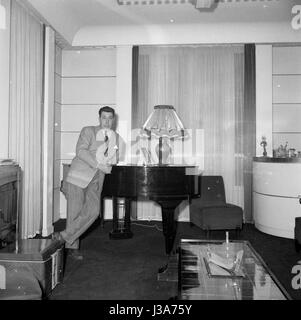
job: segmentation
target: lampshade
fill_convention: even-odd
[[[149,116],[142,128],[141,135],[149,137],[150,135],[160,138],[162,137],[175,138],[185,137],[187,134],[182,123],[177,114],[173,106],[169,105],[159,105],[155,106],[153,112]]]

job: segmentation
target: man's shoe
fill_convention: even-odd
[[[68,249],[67,255],[72,258],[76,260],[83,260],[83,256],[78,249]]]

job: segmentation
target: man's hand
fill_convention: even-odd
[[[116,156],[118,148],[117,146],[116,146],[110,150],[109,151],[107,156],[104,155],[103,145],[101,145],[98,149],[96,153],[96,158],[97,162],[103,164],[107,165],[111,165],[116,164],[117,161]]]
[[[110,153],[106,159],[106,164],[108,165],[112,165],[116,164],[116,153],[118,149],[118,148],[116,149],[114,148],[113,152]]]
[[[99,163],[97,167],[99,169],[105,173],[106,174],[107,174],[111,173],[112,167],[111,165]]]

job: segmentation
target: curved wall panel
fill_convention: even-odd
[[[253,191],[254,191],[271,195],[287,196],[289,197],[301,195],[301,163],[283,163],[261,162],[253,162]]]

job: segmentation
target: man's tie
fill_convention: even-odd
[[[107,131],[105,131],[104,136],[105,134],[104,140],[105,144],[105,148],[104,155],[106,158],[108,155],[108,149],[109,145],[108,144],[108,140]]]

